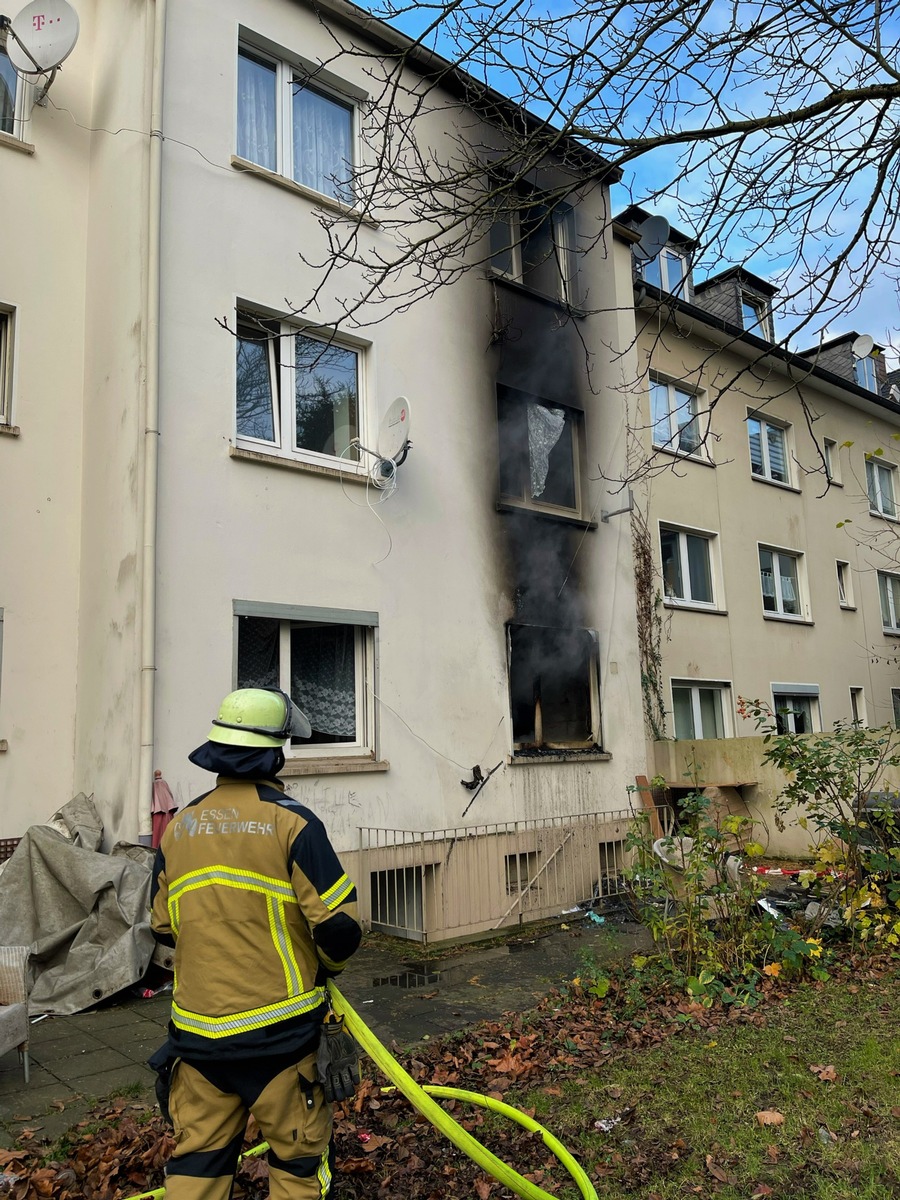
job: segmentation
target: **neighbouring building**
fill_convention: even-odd
[[[491,233],[492,260],[405,312],[364,312],[354,328],[322,324],[335,290],[359,285],[352,266],[313,304],[317,260],[328,248],[320,216],[356,218],[355,170],[363,168],[377,116],[371,67],[401,49],[412,75],[439,62],[344,0],[179,0],[80,0],[81,37],[42,106],[0,53],[0,184],[7,235],[0,277],[0,631],[0,836],[14,839],[79,791],[93,794],[111,839],[148,837],[152,770],[160,769],[182,804],[210,783],[186,758],[204,738],[221,697],[234,686],[265,684],[287,687],[312,718],[313,742],[288,747],[287,788],[324,818],[340,851],[354,852],[362,901],[376,925],[416,935],[468,932],[554,911],[612,887],[621,862],[628,786],[646,766],[629,522],[601,479],[624,473],[633,315],[629,244],[611,240],[608,253],[581,252],[608,217],[608,180],[547,207],[547,179],[559,195],[566,170],[553,161],[531,175]],[[391,490],[373,484],[366,453],[397,396],[409,398],[413,443]],[[464,76],[448,69],[428,121],[443,137],[470,88]],[[370,210],[358,234],[386,247],[391,235]],[[678,529],[701,525],[702,502],[670,514]]]
[[[693,240],[674,229],[657,259],[634,267],[640,385],[634,389],[630,420],[650,468],[637,488],[656,569],[659,663],[653,678],[657,716],[655,766],[671,786],[685,783],[695,761],[703,783],[738,787],[751,809],[778,785],[761,767],[762,750],[754,724],[739,713],[738,697],[764,700],[773,709],[778,727],[803,733],[827,730],[837,721],[900,726],[900,476],[900,405],[886,373],[882,348],[852,332],[800,354],[776,345],[772,311],[776,288],[744,268],[732,267],[699,282],[692,275]],[[636,231],[649,214],[631,207],[618,220]],[[781,848],[803,849],[808,838],[797,830]]]

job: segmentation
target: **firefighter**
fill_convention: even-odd
[[[206,742],[189,756],[191,762],[218,775],[215,788],[192,802],[167,826],[155,861],[151,897],[153,930],[159,940],[175,947],[175,980],[168,1040],[149,1062],[157,1071],[159,1102],[174,1126],[175,1148],[166,1170],[166,1200],[228,1200],[249,1112],[253,1113],[268,1144],[271,1200],[323,1200],[331,1191],[333,1167],[332,1099],[345,1098],[359,1078],[350,1038],[320,1038],[327,1009],[325,980],[340,971],[360,943],[355,887],[343,870],[319,818],[287,795],[277,777],[285,761],[282,746],[288,737],[310,737],[310,722],[282,690],[248,687],[226,696]],[[320,1043],[338,1047],[330,1062],[316,1061]]]

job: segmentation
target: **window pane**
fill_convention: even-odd
[[[291,628],[291,697],[307,715],[313,730],[311,739],[292,739],[292,744],[300,745],[327,742],[351,742],[356,740],[356,629],[352,626],[298,625]]]
[[[686,453],[694,453],[700,444],[699,424],[695,415],[697,410],[697,396],[674,388],[676,411],[676,421],[679,428],[679,449]]]
[[[878,511],[878,490],[875,464],[868,459],[866,462],[866,471],[867,489],[870,507],[873,510]]]
[[[490,245],[491,263],[494,268],[506,275],[514,275],[514,219],[508,214],[504,216],[499,216],[492,224],[490,232]]]
[[[667,530],[661,530],[661,546],[662,568],[665,596],[672,598],[684,599],[684,591],[679,546],[679,536],[675,531]]]
[[[894,499],[893,470],[883,466],[876,466],[880,491],[880,512],[890,516],[896,516]]]
[[[900,627],[900,578],[893,576],[888,576],[888,586],[892,607],[892,619],[891,624],[896,628]]]
[[[668,250],[663,250],[661,257],[664,261],[664,267],[666,278],[666,289],[673,294],[680,294],[684,275],[684,263],[680,255]]]
[[[653,428],[653,443],[662,447],[668,444],[671,436],[669,412],[669,389],[666,384],[655,382],[651,384],[651,404]]]
[[[237,687],[280,687],[279,643],[280,622],[276,619],[241,616],[238,620]]]
[[[742,297],[741,307],[742,311],[743,326],[745,330],[760,333],[762,332],[762,307],[745,297]]]
[[[879,589],[881,605],[882,621],[884,627],[889,627],[893,625],[890,598],[888,589],[889,581],[887,576],[879,572],[878,577]]]
[[[692,705],[692,688],[673,687],[673,710],[675,739],[693,739],[695,736]]]
[[[713,599],[709,558],[709,539],[686,534],[687,552],[689,570],[691,599],[703,603],[712,603]]]
[[[724,733],[722,695],[721,690],[717,688],[698,688],[701,718],[702,738],[724,738]]]
[[[860,387],[873,391],[877,390],[875,366],[874,361],[871,357],[858,358],[855,363],[855,373],[856,381]]]
[[[3,48],[0,48],[0,132],[16,136],[18,132],[15,126],[15,114],[17,83],[18,77]]]
[[[359,453],[349,449],[350,440],[358,435],[358,357],[355,351],[333,343],[329,344],[299,333],[295,340],[295,400],[296,448],[339,456],[355,462]]]
[[[774,574],[773,556],[771,551],[760,548],[759,553],[761,586],[763,595],[764,609],[768,611],[776,611],[777,607]]]
[[[787,478],[784,431],[777,426],[765,425],[769,464],[769,476],[774,480],[786,482]]]
[[[559,296],[561,291],[561,278],[560,263],[554,236],[552,215],[544,205],[533,205],[523,210],[520,215],[522,235],[521,249],[522,263],[522,282],[549,296]]]
[[[293,102],[293,176],[296,181],[347,204],[353,204],[351,184],[353,162],[352,145],[353,114],[351,108],[295,80]]]
[[[896,728],[900,728],[900,689],[891,689],[891,694],[893,717],[893,723]]]
[[[797,577],[797,567],[796,560],[789,555],[778,554],[779,580],[781,589],[782,611],[787,614],[799,614],[799,595]]]
[[[239,436],[251,437],[273,442],[275,438],[273,391],[270,367],[271,360],[268,339],[263,331],[239,325],[236,340],[236,397],[237,431]]]
[[[503,498],[526,500],[526,484],[529,463],[528,448],[528,432],[526,416],[527,405],[502,389],[498,389],[498,444],[500,459],[500,493]]]
[[[660,258],[658,257],[643,264],[642,269],[642,275],[645,281],[662,290]]]
[[[238,155],[273,171],[277,170],[276,144],[276,68],[271,64],[251,54],[245,50],[240,50],[238,64],[238,96],[237,149]]]
[[[842,606],[847,604],[847,594],[846,577],[845,573],[846,569],[845,564],[839,562],[837,565],[837,573],[839,596],[839,602]]]
[[[764,474],[761,424],[757,419],[749,418],[747,423],[749,440],[752,473],[760,475]]]

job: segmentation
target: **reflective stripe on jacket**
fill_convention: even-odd
[[[321,1020],[325,975],[339,972],[360,941],[355,888],[343,870],[320,820],[308,809],[288,798],[277,783],[219,778],[215,789],[186,807],[167,827],[157,856],[152,893],[152,926],[158,937],[175,939],[175,981],[171,1016],[175,1038],[187,1048],[272,1049],[280,1036],[297,1026],[297,1043],[310,1035],[303,1027]]]

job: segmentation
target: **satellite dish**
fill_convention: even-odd
[[[405,453],[409,442],[410,420],[410,406],[406,397],[401,396],[394,400],[383,417],[379,428],[377,451],[379,458],[392,460],[396,463]]]
[[[857,336],[851,345],[851,349],[856,358],[861,359],[868,357],[871,353],[874,347],[874,340],[870,335],[865,334]]]
[[[9,31],[12,35],[7,42],[6,52],[12,65],[19,73],[36,75],[55,70],[69,56],[77,41],[80,27],[78,15],[66,0],[33,0],[10,22]]]
[[[633,247],[633,255],[641,262],[648,262],[657,257],[668,241],[670,234],[670,226],[668,221],[660,215],[654,215],[647,218],[638,228],[640,239]]]

